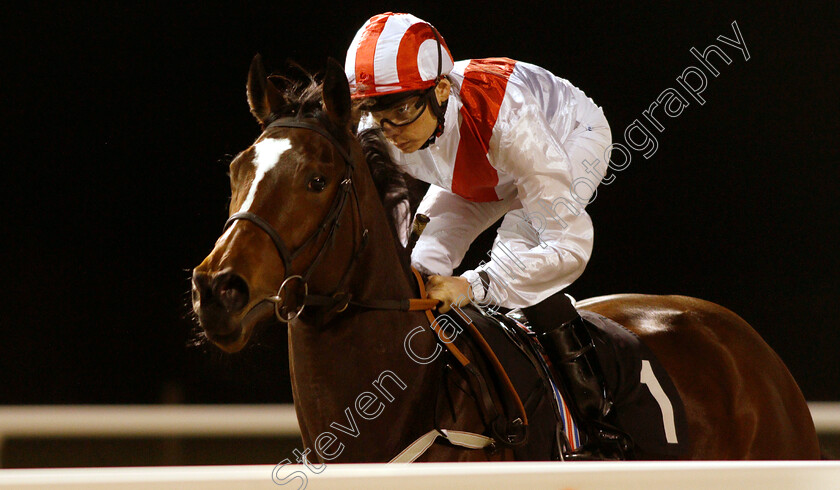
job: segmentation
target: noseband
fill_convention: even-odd
[[[275,120],[266,127],[265,131],[273,127],[306,129],[317,133],[327,139],[345,161],[345,172],[336,195],[328,212],[316,230],[296,249],[291,251],[272,225],[261,217],[251,212],[239,212],[231,215],[225,223],[224,230],[226,230],[238,220],[246,220],[257,226],[270,237],[283,263],[285,276],[276,295],[265,300],[274,303],[275,316],[282,322],[288,322],[298,317],[307,305],[307,300],[313,298],[324,298],[310,296],[308,290],[308,282],[314,270],[326,252],[327,244],[334,242],[339,220],[348,200],[348,194],[353,193],[361,223],[362,219],[357,192],[352,178],[354,170],[354,162],[348,151],[334,136],[321,126],[294,118],[286,118]],[[304,288],[304,298],[298,310],[291,314],[284,316],[281,312],[285,298],[281,294],[288,284],[295,279],[300,280]],[[302,274],[290,275],[292,262],[328,229],[327,236],[323,242],[314,260]],[[354,253],[350,264],[331,298],[338,300],[342,288],[367,242],[368,231],[362,223],[363,232],[361,245]],[[342,309],[347,307],[346,302]]]

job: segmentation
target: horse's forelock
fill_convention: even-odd
[[[282,95],[284,105],[280,112],[272,115],[271,121],[281,117],[320,117],[322,110],[321,101],[322,83],[317,80],[315,76],[296,63],[290,61],[289,64],[292,69],[286,75],[273,74],[268,77],[268,81],[273,84]],[[271,120],[264,123],[269,125]]]

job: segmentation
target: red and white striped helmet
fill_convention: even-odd
[[[401,92],[426,89],[434,86],[439,76],[448,74],[453,67],[453,59],[444,40],[430,24],[410,14],[388,12],[371,17],[356,34],[348,50],[345,65],[345,69],[354,99]]]

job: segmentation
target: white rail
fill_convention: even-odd
[[[243,436],[268,435],[291,436],[299,435],[299,428],[293,405],[79,405],[57,406],[0,406],[0,438],[14,436]]]
[[[834,402],[810,402],[809,407],[818,433],[840,433],[840,403]]]
[[[670,490],[676,488],[684,490],[760,488],[764,490],[795,489],[840,489],[840,462],[787,462],[677,462],[655,463],[648,462],[616,463],[466,463],[399,465],[329,465],[317,475],[302,467],[288,467],[289,472],[297,470],[302,476],[288,482],[291,489],[349,489],[398,488],[402,490],[424,489],[505,488],[562,488],[612,490]],[[273,466],[176,467],[18,470],[0,470],[0,488],[34,489],[91,490],[116,488],[132,490],[153,488],[162,490],[177,489],[225,490],[230,489],[277,489],[278,485],[272,481]]]
[[[292,405],[80,405],[58,406],[0,406],[0,441],[6,437],[57,436],[165,437],[170,436],[294,436],[299,434],[298,422]],[[826,402],[809,403],[818,433],[840,433],[840,403]]]

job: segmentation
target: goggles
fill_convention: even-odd
[[[416,121],[424,112],[428,104],[428,98],[430,94],[434,94],[434,88],[423,94],[412,97],[393,106],[386,109],[370,111],[375,127],[383,128],[386,123],[394,127],[401,127],[409,125]]]

